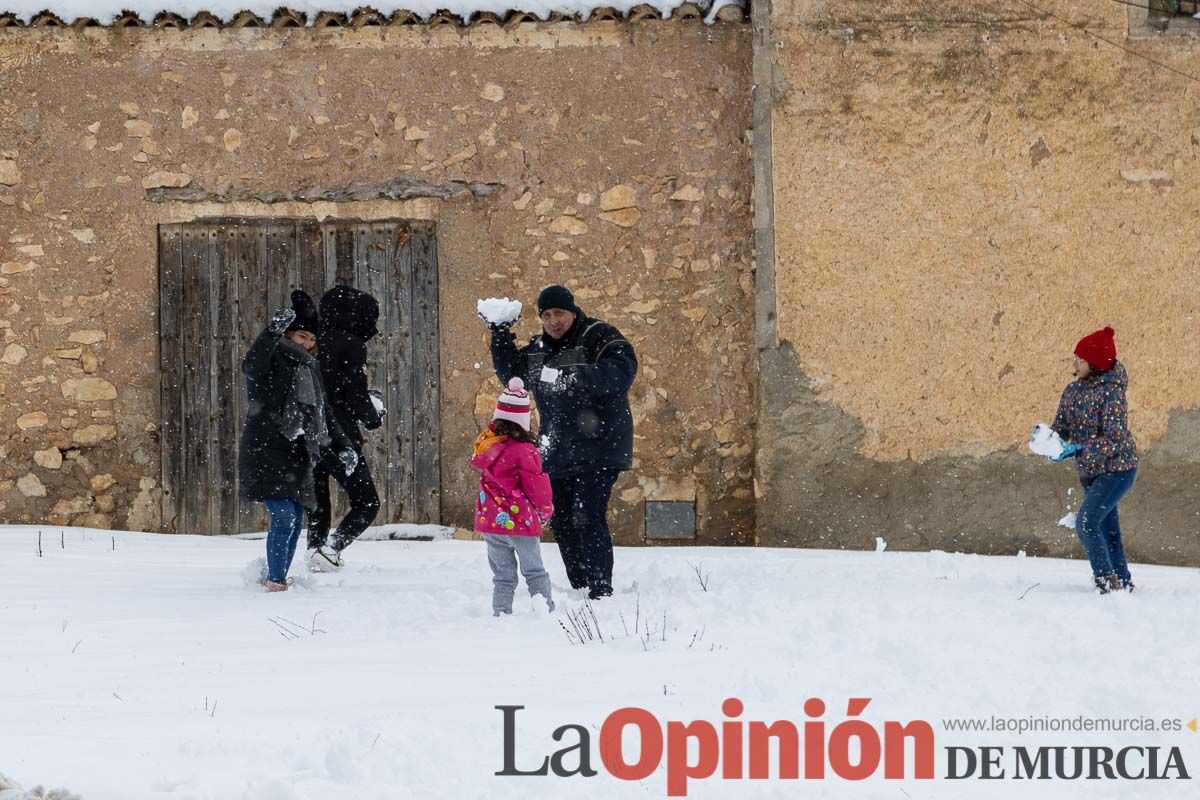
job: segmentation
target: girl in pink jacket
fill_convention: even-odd
[[[548,522],[553,512],[551,484],[543,470],[535,438],[530,431],[531,411],[530,399],[520,378],[513,378],[499,398],[492,422],[476,439],[471,465],[482,472],[473,529],[483,535],[493,576],[493,609],[495,615],[511,614],[517,579],[518,564],[531,595],[543,595],[551,612],[554,608],[549,577],[541,559],[540,540],[543,524]]]

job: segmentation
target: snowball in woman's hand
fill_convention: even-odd
[[[1064,443],[1060,436],[1046,424],[1038,424],[1035,428],[1028,443],[1030,450],[1036,454],[1051,458],[1061,457],[1064,447]]]
[[[477,314],[489,324],[505,324],[514,322],[519,318],[522,308],[521,301],[511,300],[507,298],[492,298],[477,300]]]

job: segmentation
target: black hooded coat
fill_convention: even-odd
[[[633,346],[613,325],[587,317],[575,306],[577,317],[571,328],[558,341],[544,333],[533,338],[527,346],[518,349],[511,329],[503,328],[493,331],[491,348],[494,370],[505,385],[513,377],[520,377],[536,399],[543,466],[552,479],[561,479],[603,469],[628,470],[633,466],[633,421],[628,395],[639,365]]]
[[[381,426],[382,416],[372,403],[365,369],[367,358],[366,345],[378,332],[379,304],[373,296],[349,286],[337,286],[327,291],[320,301],[321,332],[318,351],[322,376],[332,416],[361,456],[363,436],[359,426],[371,431]]]
[[[287,401],[300,371],[316,365],[314,357],[278,333],[265,329],[255,341],[244,358],[242,366],[247,388],[247,413],[238,455],[241,498],[251,501],[293,500],[310,509],[316,507],[313,471],[315,464],[304,436],[289,440],[284,433]],[[335,452],[350,448],[351,444],[333,418],[325,416],[329,441],[316,443],[323,449]],[[316,388],[319,397],[321,388],[318,381]]]

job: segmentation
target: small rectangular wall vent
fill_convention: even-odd
[[[695,505],[693,501],[647,501],[645,505],[645,535],[647,539],[696,539],[696,522]]]

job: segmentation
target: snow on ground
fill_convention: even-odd
[[[1195,664],[1200,663],[1200,581],[1195,570],[1137,566],[1138,593],[1101,597],[1090,591],[1086,562],[928,553],[686,548],[617,549],[616,596],[593,606],[606,641],[573,645],[559,625],[583,600],[568,589],[555,545],[542,546],[560,606],[553,616],[519,593],[514,617],[495,619],[490,615],[490,579],[482,542],[357,542],[342,573],[305,576],[291,592],[268,595],[242,578],[264,547],[262,541],[43,528],[39,558],[36,527],[0,527],[0,771],[28,788],[65,786],[86,800],[113,798],[657,798],[666,796],[663,768],[641,782],[618,781],[604,772],[597,753],[599,725],[610,712],[628,705],[646,707],[661,719],[722,721],[721,701],[735,695],[745,703],[744,720],[804,722],[803,700],[824,698],[829,728],[844,720],[848,697],[872,697],[864,720],[929,720],[937,732],[939,781],[865,781],[692,781],[689,797],[938,798],[1172,798],[1188,796],[1187,782],[945,781],[942,751],[948,745],[1141,744],[1180,745],[1193,775],[1200,771],[1200,734],[962,734],[941,729],[945,717],[1195,717],[1200,710]],[[516,749],[519,767],[531,768],[556,749],[551,732],[575,722],[591,730],[594,778],[494,777],[503,764],[501,704],[519,705]],[[652,634],[625,636],[636,615]]]
[[[447,540],[453,538],[456,529],[448,526],[429,524],[396,523],[369,527],[359,536],[359,541],[427,540]],[[254,540],[265,540],[267,536],[266,530],[248,533],[234,534],[234,538]]]

